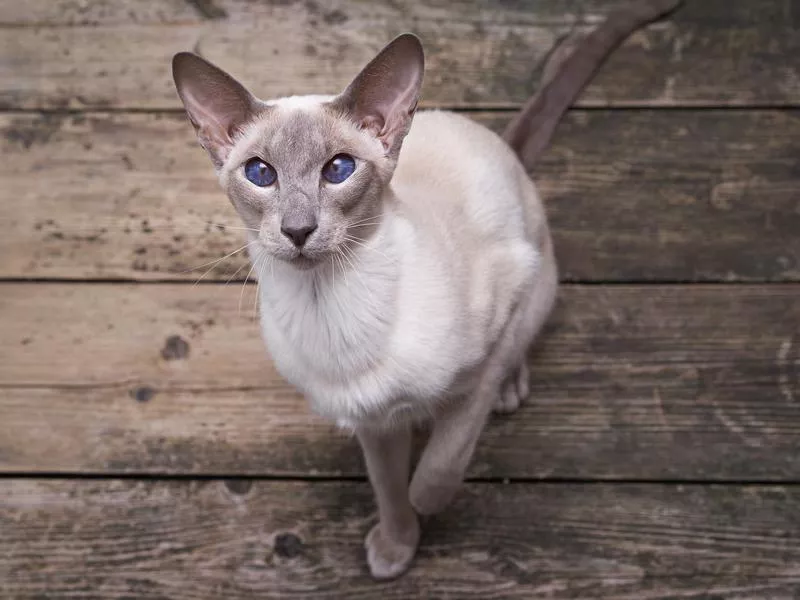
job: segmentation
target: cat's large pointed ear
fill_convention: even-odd
[[[243,86],[225,72],[197,55],[187,52],[182,52],[175,55],[172,62],[173,79],[189,118],[195,129],[201,144],[209,153],[216,166],[221,166],[233,145],[234,136],[241,127],[254,116],[258,109],[259,103]]]
[[[388,156],[396,158],[409,127],[416,109],[424,71],[424,52],[420,41],[414,34],[403,34],[394,39],[364,68],[336,101],[357,123],[374,134],[383,144]]]

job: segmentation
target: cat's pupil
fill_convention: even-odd
[[[244,169],[246,178],[255,185],[261,187],[266,187],[273,184],[277,178],[277,174],[274,168],[264,161],[258,158],[251,158],[245,165]]]
[[[322,174],[323,178],[332,183],[340,183],[344,181],[352,175],[356,168],[356,164],[355,160],[352,156],[345,154],[339,154],[334,157],[323,167]]]

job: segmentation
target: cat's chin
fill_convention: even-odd
[[[312,258],[302,254],[299,254],[285,262],[289,264],[299,270],[304,271],[311,270],[317,266],[322,262],[318,259]]]

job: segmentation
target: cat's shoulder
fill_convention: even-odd
[[[419,111],[415,116],[410,133],[437,132],[450,132],[456,134],[484,136],[489,136],[496,139],[502,141],[497,135],[485,126],[462,114],[446,110],[431,109]]]
[[[436,154],[462,157],[468,155],[493,156],[498,159],[515,162],[515,155],[501,137],[482,124],[461,114],[444,110],[425,110],[418,113],[415,117],[403,147],[412,147],[412,151],[427,154],[427,150]]]

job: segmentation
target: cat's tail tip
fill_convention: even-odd
[[[656,8],[664,13],[670,12],[678,8],[682,4],[684,3],[684,0],[656,0],[655,4]]]
[[[658,19],[674,11],[682,5],[685,0],[634,0],[629,6],[621,8],[618,14],[622,14],[627,13],[631,15],[638,15],[644,21],[649,21]]]
[[[607,56],[635,30],[672,12],[682,4],[684,0],[632,0],[614,11],[598,26],[581,40],[568,39],[555,48],[544,67],[542,84],[536,94],[526,102],[522,109],[511,121],[502,136],[519,157],[527,169],[531,169],[549,144],[556,126],[565,112],[596,73]]]

